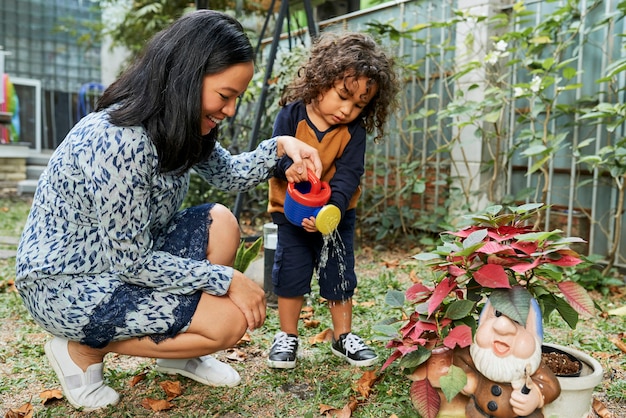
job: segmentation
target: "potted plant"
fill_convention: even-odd
[[[420,414],[427,418],[438,416],[456,416],[459,405],[468,401],[460,394],[467,381],[466,374],[449,360],[441,371],[433,372],[429,364],[435,356],[441,365],[441,355],[451,358],[454,350],[460,350],[472,344],[481,311],[488,299],[495,309],[517,322],[524,323],[529,309],[529,300],[534,298],[544,320],[556,311],[571,328],[575,328],[579,317],[593,315],[596,307],[585,289],[571,279],[570,271],[583,260],[569,245],[584,241],[575,237],[564,237],[561,230],[545,231],[536,230],[531,223],[546,206],[542,204],[528,204],[505,209],[501,206],[492,206],[480,213],[468,217],[469,225],[441,234],[442,243],[434,251],[417,254],[414,258],[426,263],[428,277],[420,277],[404,292],[393,290],[387,294],[387,303],[402,315],[390,319],[377,328],[389,341],[386,347],[394,349],[381,371],[399,359],[399,367],[413,380],[410,392],[411,400]],[[593,360],[585,359],[584,363],[595,368],[598,364]],[[584,416],[575,414],[561,416],[575,417]]]

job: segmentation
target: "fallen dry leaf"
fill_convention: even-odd
[[[33,416],[33,407],[31,403],[27,403],[16,409],[11,409],[5,414],[5,418],[32,418]]]
[[[168,410],[174,407],[174,404],[168,401],[164,400],[159,400],[151,398],[147,398],[142,401],[141,405],[145,408],[156,412],[161,411]]]
[[[374,301],[368,300],[370,301],[358,302],[356,305],[364,307],[372,307],[376,305],[377,303]]]
[[[39,394],[41,400],[44,405],[48,402],[52,400],[58,400],[63,399],[63,395],[61,390],[55,389],[51,389],[53,390],[45,390]]]
[[[159,383],[159,384],[166,394],[168,402],[169,401],[181,395],[182,391],[181,383],[178,381],[163,381]]]
[[[352,411],[349,404],[346,404],[342,409],[338,409],[331,407],[327,405],[320,405],[320,413],[323,415],[338,418],[350,418],[352,414]]]
[[[391,260],[383,260],[383,265],[387,268],[396,268],[400,265],[400,261],[398,259],[395,259]]]
[[[245,361],[247,359],[247,355],[244,351],[234,348],[236,349],[231,349],[227,350],[226,354],[226,358],[232,361],[236,361],[241,362]]]
[[[610,337],[609,340],[610,341],[619,349],[623,352],[626,353],[626,344],[621,338],[615,337]]]
[[[252,340],[249,334],[246,332],[242,337],[237,343],[236,345],[246,344],[251,343]]]
[[[606,407],[602,402],[595,398],[593,398],[592,405],[593,409],[600,418],[614,418],[614,416]]]
[[[143,381],[146,377],[146,373],[142,373],[137,375],[136,375],[130,380],[129,385],[131,387],[132,387],[136,386],[139,382]]]
[[[414,271],[416,270],[411,270],[409,274],[410,279],[412,283],[421,283],[421,279],[418,277],[416,272]]]
[[[320,323],[320,321],[318,320],[304,320],[304,324],[305,328],[315,328],[319,327]]]
[[[300,319],[304,320],[309,319],[313,317],[313,312],[309,311],[311,312],[301,312],[299,319]]]
[[[309,343],[312,345],[319,343],[332,341],[333,333],[332,329],[328,328],[316,335],[309,338]]]
[[[371,390],[373,386],[379,378],[376,373],[376,371],[365,371],[362,375],[357,382],[357,386],[356,390],[359,394],[365,398],[368,398],[371,393]]]

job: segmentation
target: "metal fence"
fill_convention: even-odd
[[[510,15],[515,7],[512,1],[486,2],[441,0],[437,1],[393,1],[368,10],[353,13],[320,23],[320,30],[366,30],[381,34],[405,65],[406,86],[401,97],[401,107],[385,141],[369,146],[360,218],[382,227],[385,232],[413,228],[436,230],[439,222],[452,214],[480,210],[493,201],[517,204],[538,200],[551,205],[543,221],[545,228],[565,230],[568,235],[584,237],[589,243],[577,249],[584,253],[606,256],[616,249],[615,265],[626,267],[626,234],[616,234],[619,187],[612,176],[580,163],[581,156],[596,153],[612,140],[605,127],[585,122],[576,109],[592,106],[600,101],[623,102],[624,74],[618,75],[612,86],[598,81],[607,74],[607,69],[623,55],[624,20],[619,0],[591,1],[527,1],[523,3],[524,17],[501,27],[489,27],[479,16],[487,20],[498,14]],[[556,99],[529,121],[522,113],[531,114],[540,103],[521,98],[503,102],[499,121],[502,163],[495,170],[490,156],[494,152],[487,126],[441,117],[451,113],[461,92],[476,105],[487,98],[492,81],[509,85],[525,83],[530,90],[536,73],[526,61],[512,59],[500,66],[501,74],[487,74],[480,68],[461,77],[456,73],[468,52],[467,44],[481,40],[485,49],[476,52],[482,60],[489,60],[493,36],[538,28],[547,19],[557,20],[562,17],[564,22],[559,31],[545,34],[544,42],[569,36],[567,47],[559,51],[557,44],[545,49],[546,54],[554,53],[572,79],[556,81],[546,87],[545,92],[552,90]],[[528,151],[532,142],[524,138],[531,132],[541,141],[541,130],[560,146],[535,170],[539,156]],[[578,150],[578,145],[588,138],[595,138],[593,145]],[[549,111],[560,112],[555,118]],[[622,126],[615,133],[622,136]]]

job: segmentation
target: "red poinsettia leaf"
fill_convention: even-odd
[[[428,315],[430,316],[440,305],[443,300],[450,292],[456,288],[457,284],[455,281],[447,277],[446,277],[437,285],[429,301],[428,306]]]
[[[466,270],[455,265],[449,265],[447,269],[449,274],[453,277],[459,277],[465,274],[466,272]]]
[[[413,302],[422,302],[428,298],[432,290],[420,283],[414,284],[406,290],[405,295],[406,299]]]
[[[418,349],[418,345],[414,344],[410,344],[412,345],[403,345],[398,347],[396,351],[400,352],[401,356],[405,356],[410,353]]]
[[[593,301],[586,290],[580,284],[570,281],[562,282],[557,285],[562,294],[573,309],[581,315],[585,317],[590,317],[596,314],[596,310]]]
[[[415,329],[417,325],[417,322],[412,322],[410,321],[402,327],[401,327],[399,331],[403,338],[411,338],[412,335],[414,335]]]
[[[493,288],[509,288],[511,287],[509,283],[508,276],[505,270],[501,265],[493,264],[485,264],[476,271],[473,276],[477,283],[484,287]]]
[[[433,322],[429,322],[421,321],[420,320],[419,325],[423,330],[430,331],[437,331],[438,329],[437,324]],[[447,320],[445,319],[443,320],[442,320],[440,325],[447,325],[445,321]]]
[[[487,263],[491,264],[495,264],[505,266],[509,266],[514,265],[519,263],[519,260],[515,254],[511,254],[513,255],[513,257],[509,256],[503,257],[501,257],[495,254],[490,254],[487,258]]]
[[[509,240],[513,238],[518,234],[527,232],[528,230],[527,228],[507,225],[503,225],[496,229],[490,228],[489,232],[489,236],[493,239],[498,241],[502,241]]]
[[[472,233],[480,229],[482,229],[476,226],[472,226],[456,231],[446,231],[446,233],[455,236],[463,238],[465,238],[471,234]]]
[[[504,252],[515,253],[511,251],[510,246],[501,244],[497,242],[491,241],[486,243],[480,248],[475,251],[479,253],[490,254],[494,254]]]
[[[392,363],[397,359],[401,357],[402,355],[400,351],[396,350],[387,358],[386,362],[382,365],[381,369],[381,373],[383,371]]]
[[[436,325],[428,323],[421,321],[406,326],[401,329],[401,333],[404,339],[412,340],[416,341],[421,337],[424,331],[432,331],[436,330]]]
[[[569,267],[574,266],[582,262],[583,261],[579,258],[575,256],[569,255],[564,255],[556,259],[551,259],[549,262],[552,264],[563,267]]]
[[[528,262],[520,263],[509,267],[513,270],[518,273],[523,273],[536,267],[537,267],[538,264],[539,266],[540,258],[535,258],[532,263],[526,263]]]
[[[441,400],[438,391],[434,388],[432,386],[428,379],[413,381],[410,388],[410,397],[414,407],[423,418],[435,418],[439,411],[441,404]]]
[[[530,255],[537,251],[538,245],[536,241],[519,241],[511,243],[511,247],[528,255]]]
[[[465,325],[459,325],[452,329],[444,340],[443,342],[446,347],[453,349],[457,345],[462,348],[469,346],[472,342],[472,330],[469,326]]]

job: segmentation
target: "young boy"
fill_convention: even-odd
[[[281,160],[277,168],[276,177],[270,180],[269,211],[278,227],[278,239],[272,275],[274,291],[278,298],[278,309],[281,331],[275,335],[267,363],[272,368],[295,368],[298,345],[298,322],[305,294],[309,293],[314,269],[318,272],[321,296],[328,300],[333,326],[332,352],[356,366],[368,366],[377,362],[377,355],[360,337],[352,332],[352,299],[357,283],[354,267],[354,235],[356,219],[355,210],[360,193],[360,178],[364,172],[366,134],[377,130],[376,139],[383,137],[385,124],[399,88],[393,67],[395,62],[369,36],[359,33],[324,33],[315,42],[308,58],[282,96],[280,104],[282,108],[275,122],[274,135],[290,134],[318,150],[323,166],[321,180],[329,183],[331,191],[329,203],[340,208],[341,220],[336,231],[341,241],[329,240],[328,260],[319,263],[324,239],[316,227],[314,218],[303,219],[301,225],[292,225],[285,217],[283,208],[287,185],[283,175],[290,169],[291,161],[288,157]]]

